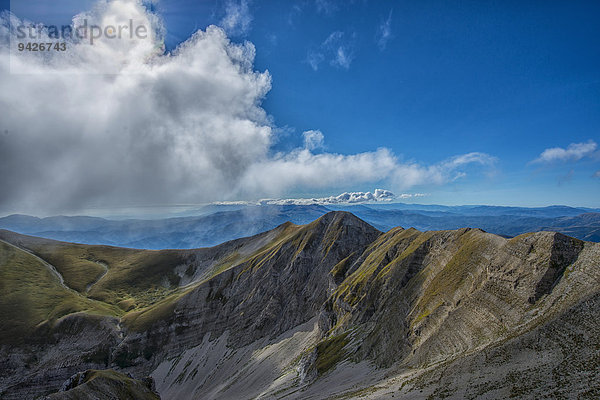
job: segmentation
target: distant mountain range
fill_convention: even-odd
[[[467,227],[476,228],[507,237],[512,237],[526,232],[545,231],[557,231],[583,240],[600,242],[600,210],[559,206],[536,208],[485,206],[457,206],[423,205],[396,203],[377,203],[366,205],[329,206],[313,205],[222,205],[213,205],[197,210],[198,216],[186,216],[174,218],[143,220],[139,219],[116,220],[84,216],[39,218],[23,215],[12,215],[0,219],[0,228],[46,238],[85,244],[98,244],[145,249],[182,249],[212,246],[229,240],[252,235],[271,229],[287,221],[298,224],[305,224],[331,211],[349,211],[384,232],[397,226],[422,230],[443,230]]]
[[[429,231],[395,228],[383,233],[351,213],[331,211],[305,226],[285,223],[272,230],[205,249],[153,251],[66,243],[0,230],[0,399],[13,400],[41,398],[50,400],[81,399],[298,399],[525,399],[600,398],[600,245],[552,232],[529,233],[508,239],[476,229]],[[90,227],[96,227],[94,218],[87,220]]]

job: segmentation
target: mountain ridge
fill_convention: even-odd
[[[53,262],[57,271],[66,273],[65,283],[78,277],[69,266],[103,256],[109,272],[88,292],[80,290],[76,296],[105,304],[105,311],[72,310],[45,323],[34,341],[19,345],[0,369],[0,390],[7,399],[50,390],[80,370],[111,368],[140,377],[151,375],[162,398],[254,398],[258,397],[321,398],[353,393],[359,387],[385,397],[389,388],[402,395],[419,398],[424,383],[438,367],[454,362],[465,363],[485,349],[494,349],[548,325],[572,308],[580,308],[600,292],[600,245],[549,232],[531,233],[508,239],[476,229],[421,232],[415,229],[396,228],[383,233],[349,212],[331,212],[307,225],[282,224],[274,230],[207,249],[147,251],[60,243],[0,231],[0,240],[14,242]],[[45,356],[24,368],[26,355],[34,349]],[[323,385],[345,374],[348,384]],[[496,380],[493,370],[482,367],[489,375],[478,379]],[[581,320],[595,329],[587,310]],[[10,310],[4,308],[3,320],[11,320]],[[580,366],[581,372],[596,374],[585,366]],[[59,374],[57,365],[71,365]],[[428,395],[442,388],[432,385]],[[59,258],[48,249],[58,249]],[[64,356],[57,355],[56,349],[63,349]],[[56,337],[51,343],[43,337]],[[2,271],[12,264],[4,262]],[[401,381],[408,385],[394,386]]]

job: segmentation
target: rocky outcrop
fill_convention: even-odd
[[[75,374],[64,383],[59,392],[45,397],[45,400],[79,400],[84,399],[121,400],[125,399],[146,400],[160,400],[160,396],[155,391],[154,382],[151,377],[146,377],[140,380],[136,380],[130,375],[122,374],[112,370],[86,370],[86,371]]]

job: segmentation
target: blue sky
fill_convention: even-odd
[[[256,48],[255,70],[270,72],[273,85],[262,104],[279,133],[273,150],[288,151],[302,144],[302,131],[319,130],[325,135],[323,152],[353,154],[387,148],[403,160],[431,165],[460,154],[480,152],[497,158],[492,167],[467,166],[461,177],[439,184],[416,185],[408,191],[428,194],[417,202],[452,204],[569,205],[600,207],[600,155],[595,143],[600,143],[600,3],[592,1],[459,1],[248,1],[157,1],[152,7],[162,17],[167,31],[165,42],[170,51],[196,31],[211,24],[226,25],[225,17],[235,11],[238,18],[226,31],[233,42],[251,41]],[[46,23],[56,23],[64,17],[13,0],[13,11],[34,20],[44,14]],[[84,2],[61,1],[59,10],[67,16],[84,9]],[[299,189],[290,195],[331,195],[327,188]],[[378,182],[363,182],[353,190],[371,190]],[[551,152],[540,158],[545,149],[561,148],[563,152]]]

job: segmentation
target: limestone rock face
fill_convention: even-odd
[[[536,397],[560,397],[571,389],[583,395],[600,387],[594,360],[598,360],[598,299],[600,295],[600,246],[551,232],[537,232],[508,239],[476,229],[420,232],[414,229],[395,228],[383,234],[348,212],[332,212],[307,225],[284,224],[274,230],[207,249],[159,252],[132,252],[89,246],[79,247],[20,236],[0,235],[1,239],[31,253],[23,258],[46,254],[50,245],[73,258],[104,262],[109,270],[89,292],[72,293],[69,287],[60,289],[89,302],[61,317],[42,322],[27,339],[15,346],[0,345],[0,393],[3,398],[30,398],[55,392],[72,376],[62,395],[94,385],[77,371],[113,369],[146,388],[139,378],[152,375],[162,399],[330,398],[335,396],[380,398],[471,397],[507,397],[532,392]],[[111,373],[99,374],[94,382],[115,389],[122,380]],[[73,271],[61,264],[56,264],[57,273]],[[43,299],[51,303],[55,292]],[[62,261],[54,252],[52,260]],[[9,260],[1,268],[11,268]]]

